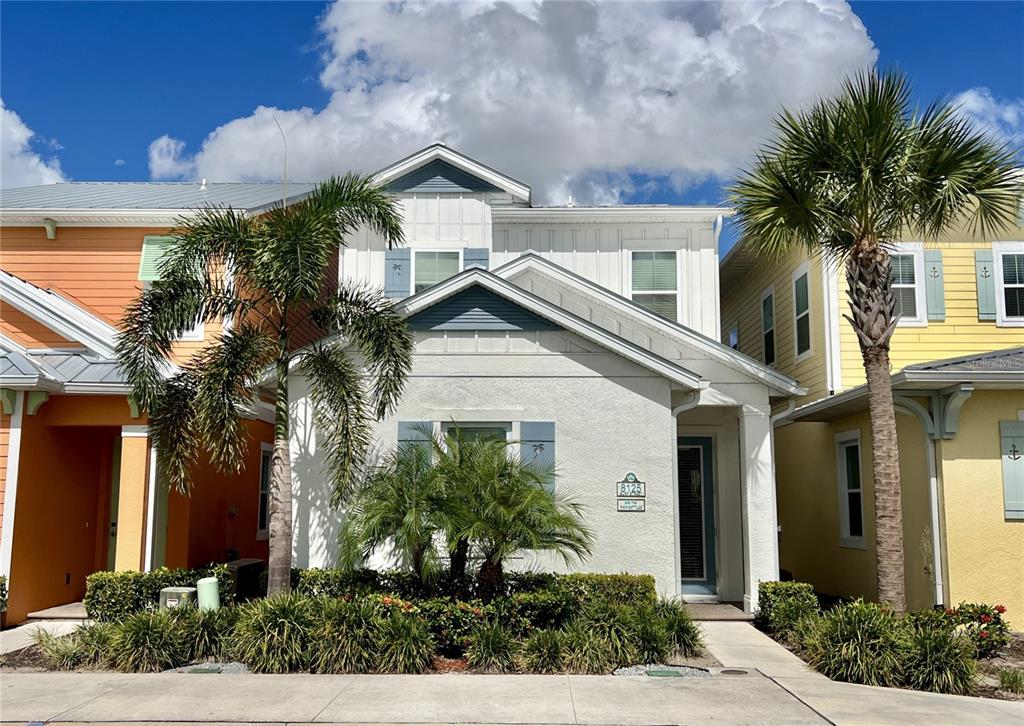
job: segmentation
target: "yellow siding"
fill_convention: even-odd
[[[739,322],[739,348],[741,352],[757,360],[764,360],[762,336],[761,295],[766,288],[773,285],[775,302],[775,327],[776,369],[795,379],[809,391],[799,404],[819,399],[827,396],[824,299],[820,261],[808,260],[808,272],[811,326],[811,351],[800,360],[796,362],[793,287],[793,271],[806,260],[806,254],[795,251],[779,262],[767,260],[760,262],[722,298],[722,330],[725,337],[734,322]]]
[[[872,458],[868,415],[864,413],[829,423],[797,423],[778,428],[775,433],[776,470],[779,522],[782,528],[780,544],[780,564],[798,580],[812,583],[817,590],[828,594],[873,599],[877,597],[874,532]],[[908,607],[919,610],[933,605],[931,537],[927,468],[923,430],[915,417],[899,415],[897,425],[901,454],[902,500],[903,504],[905,567]],[[839,505],[835,435],[855,430],[860,430],[865,550],[840,546]]]
[[[1024,521],[1007,521],[1004,517],[1003,487],[999,443],[999,420],[1018,420],[1018,412],[1024,409],[1024,391],[975,391],[962,410],[959,432],[955,438],[941,443],[941,467],[948,560],[950,604],[968,601],[1006,605],[1006,617],[1018,631],[1024,627]]]

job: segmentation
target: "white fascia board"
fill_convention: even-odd
[[[47,291],[6,272],[0,271],[0,299],[69,340],[78,341],[102,357],[114,358],[117,329],[54,292]]]
[[[794,380],[704,335],[657,315],[637,304],[532,252],[528,252],[495,269],[492,274],[502,278],[507,278],[525,269],[535,269],[555,277],[561,282],[576,289],[588,291],[620,311],[641,317],[645,323],[683,342],[736,371],[755,378],[783,395],[800,396],[806,394],[806,390]]]
[[[709,383],[698,375],[624,339],[537,296],[481,268],[471,268],[396,305],[396,311],[407,317],[414,315],[473,285],[478,285],[554,323],[665,377],[691,390],[698,390],[708,387]]]
[[[69,225],[87,227],[154,227],[165,228],[175,226],[181,219],[195,216],[200,210],[195,208],[179,209],[130,209],[118,208],[102,209],[96,208],[74,209],[34,208],[11,208],[0,211],[0,226],[41,226],[44,219],[52,219],[59,225]]]
[[[491,214],[494,222],[544,223],[549,224],[572,223],[602,223],[614,221],[627,221],[646,222],[669,221],[715,223],[719,217],[733,216],[734,210],[727,207],[676,206],[658,205],[623,205],[611,207],[492,207]]]
[[[383,185],[435,160],[439,159],[451,164],[529,203],[531,196],[531,188],[521,182],[503,174],[443,145],[433,144],[377,172],[373,178],[374,185]]]

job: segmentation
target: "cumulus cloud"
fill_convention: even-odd
[[[123,159],[116,159],[114,162],[114,166],[118,167],[122,167],[126,165],[126,161]]]
[[[987,87],[975,87],[960,93],[954,100],[954,104],[959,106],[960,112],[972,120],[979,128],[983,129],[997,139],[1012,146],[1024,146],[1024,99],[1003,99],[995,97]]]
[[[32,142],[36,134],[25,124],[17,113],[4,105],[4,101],[0,98],[0,187],[7,188],[45,184],[63,181],[64,177],[58,158],[45,159],[33,149]],[[44,144],[55,150],[61,148],[56,141],[51,139]]]
[[[278,179],[282,171],[282,146],[274,116],[287,133],[290,177],[316,179],[346,169],[374,170],[438,139],[532,185],[538,202],[561,203],[571,194],[580,202],[610,202],[635,191],[635,174],[660,178],[678,187],[735,169],[770,132],[771,117],[782,106],[801,105],[833,90],[843,75],[873,64],[878,54],[862,23],[842,0],[771,0],[767,2],[526,3],[478,2],[336,3],[319,21],[326,44],[321,83],[332,94],[324,109],[261,107],[212,131],[194,155],[186,154],[180,141],[164,136],[150,147],[150,167],[153,178]]]

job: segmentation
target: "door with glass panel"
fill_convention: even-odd
[[[712,441],[711,437],[680,437],[678,441],[678,483],[679,537],[682,589],[683,594],[713,595],[717,593]]]

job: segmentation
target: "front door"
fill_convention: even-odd
[[[715,539],[715,517],[713,479],[712,439],[708,437],[680,437],[678,441],[678,487],[681,573],[683,594],[717,594]]]

